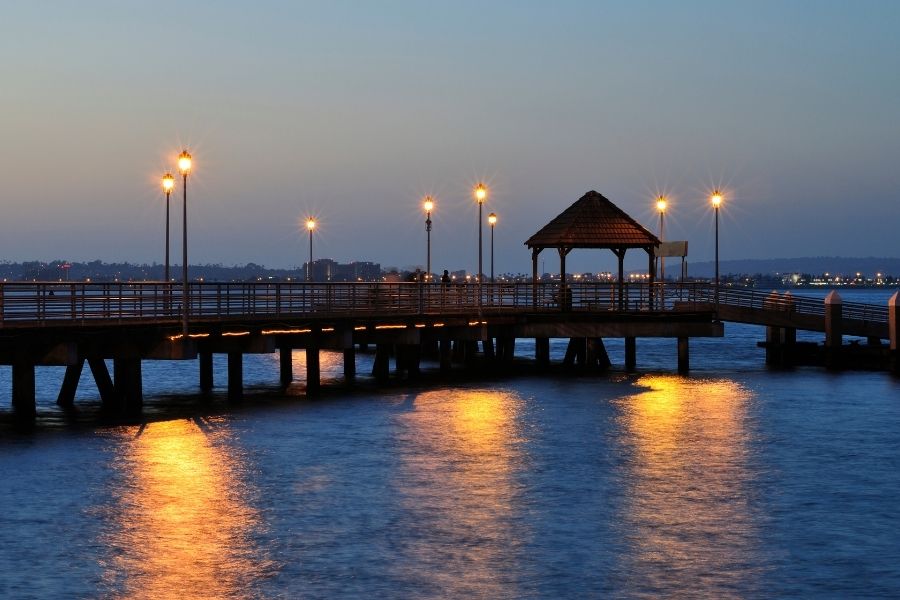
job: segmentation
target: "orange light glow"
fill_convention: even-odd
[[[666,197],[661,195],[657,198],[656,207],[659,212],[665,212],[667,206],[667,202]]]
[[[189,173],[192,167],[192,156],[184,149],[178,158],[178,165],[179,169],[184,176]]]
[[[630,528],[636,544],[625,559],[629,569],[648,570],[663,581],[691,582],[692,597],[716,596],[716,585],[738,584],[746,574],[725,567],[751,560],[758,550],[759,536],[750,487],[751,475],[747,446],[753,435],[747,412],[752,395],[738,383],[725,379],[705,380],[662,375],[648,375],[637,379],[638,393],[614,402],[629,456],[624,461],[630,488],[622,515],[623,525]],[[723,578],[714,583],[703,577],[708,572],[718,572]],[[726,530],[715,529],[721,522],[730,524]],[[628,585],[622,596],[634,595]]]
[[[723,200],[723,196],[720,191],[716,189],[711,197],[711,202],[714,207],[717,208],[720,206]]]
[[[424,197],[423,206],[425,212],[429,213],[433,211],[434,205],[434,201],[432,196],[428,195]]]
[[[315,229],[316,225],[316,221],[312,218],[308,218],[306,222],[306,226],[309,231],[311,231]]]
[[[232,449],[228,430],[223,423],[210,419],[175,419],[120,430],[121,453],[113,464],[124,484],[116,489],[114,528],[105,535],[103,544],[113,549],[102,578],[121,596],[146,598],[181,597],[238,597],[273,570],[274,564],[267,556],[266,548],[255,541],[262,526],[260,514],[252,505],[253,490],[243,478],[242,454]]]
[[[475,189],[475,196],[478,203],[483,203],[487,196],[487,188],[483,183],[479,183]]]
[[[497,217],[496,213],[491,212],[488,216],[488,220],[489,224],[493,227],[497,222]]]
[[[162,184],[163,190],[167,193],[171,192],[174,187],[175,183],[174,177],[170,173],[166,173],[162,179]]]

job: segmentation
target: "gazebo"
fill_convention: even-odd
[[[533,274],[533,305],[537,304],[538,256],[545,248],[557,248],[560,260],[561,286],[566,284],[566,257],[573,249],[580,248],[611,249],[618,259],[618,309],[624,310],[624,276],[623,263],[627,249],[644,249],[649,257],[649,280],[651,287],[655,277],[655,252],[660,243],[658,238],[601,194],[591,190],[528,239],[524,244],[532,250]],[[560,306],[565,309],[561,301]]]

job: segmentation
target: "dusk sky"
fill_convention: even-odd
[[[425,264],[423,194],[435,194],[433,269],[477,268],[477,210],[470,188],[482,178],[491,188],[484,214],[498,212],[496,271],[531,272],[525,239],[590,189],[596,189],[655,232],[659,223],[652,202],[659,192],[670,196],[666,239],[688,239],[693,263],[713,258],[713,220],[707,196],[716,185],[726,193],[721,224],[721,259],[830,255],[897,256],[900,200],[900,2],[464,2],[128,2],[102,2],[5,2],[0,20],[0,173],[3,179],[0,260],[86,260],[162,262],[165,212],[159,180],[184,146],[195,156],[195,169],[188,186],[190,262],[298,266],[307,259],[306,215],[319,218],[314,254],[339,260],[370,260],[403,268]],[[568,259],[570,270],[610,270],[616,262],[610,251],[575,251]],[[181,186],[173,193],[173,254],[180,263]],[[546,270],[558,269],[555,253],[545,252]]]

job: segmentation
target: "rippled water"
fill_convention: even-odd
[[[221,398],[205,405],[182,393],[196,389],[196,363],[145,363],[146,422],[134,425],[103,426],[91,416],[97,390],[85,385],[78,398],[86,416],[69,424],[52,407],[62,370],[39,368],[40,424],[33,433],[0,431],[0,597],[259,597],[510,598],[533,597],[898,597],[900,589],[900,380],[883,373],[829,373],[819,369],[765,370],[758,328],[729,325],[725,340],[692,341],[692,375],[675,375],[675,341],[638,341],[638,374],[614,373],[599,377],[519,377],[456,381],[430,377],[413,387],[332,391],[319,400],[277,395],[278,356],[246,356],[245,381],[253,388],[242,408],[228,409]],[[341,355],[325,355],[322,369],[336,377],[340,373]],[[607,343],[614,364],[622,364],[621,343]],[[0,369],[0,394],[9,399],[8,372]],[[216,363],[218,383],[224,383],[224,364]],[[304,354],[297,352],[294,367],[301,373]],[[359,373],[365,373],[370,357],[361,356]]]

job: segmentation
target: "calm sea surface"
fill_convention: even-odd
[[[364,380],[357,391],[329,388],[320,400],[306,401],[300,388],[278,395],[278,356],[245,356],[246,401],[233,411],[224,403],[225,363],[215,363],[219,397],[205,404],[190,395],[197,387],[197,363],[144,363],[146,419],[141,425],[110,425],[99,422],[97,390],[87,375],[79,391],[80,419],[69,423],[54,407],[63,369],[38,368],[39,426],[28,434],[0,428],[0,598],[120,597],[451,598],[616,598],[900,597],[900,380],[884,373],[829,373],[816,367],[774,372],[765,369],[761,328],[728,324],[725,338],[691,341],[692,375],[676,376],[676,341],[638,341],[638,373],[594,377],[532,376],[456,381],[427,374],[421,384],[377,390]],[[9,421],[10,368],[0,366],[0,418]],[[846,300],[885,303],[889,292],[841,292]],[[341,356],[328,354],[322,360],[325,377],[340,377]],[[607,341],[614,367],[623,364],[622,341]],[[359,373],[371,370],[371,356],[360,355]],[[304,354],[294,356],[297,377],[302,380]],[[533,356],[533,346],[522,341],[516,352]],[[559,359],[565,342],[556,340],[552,350]]]

